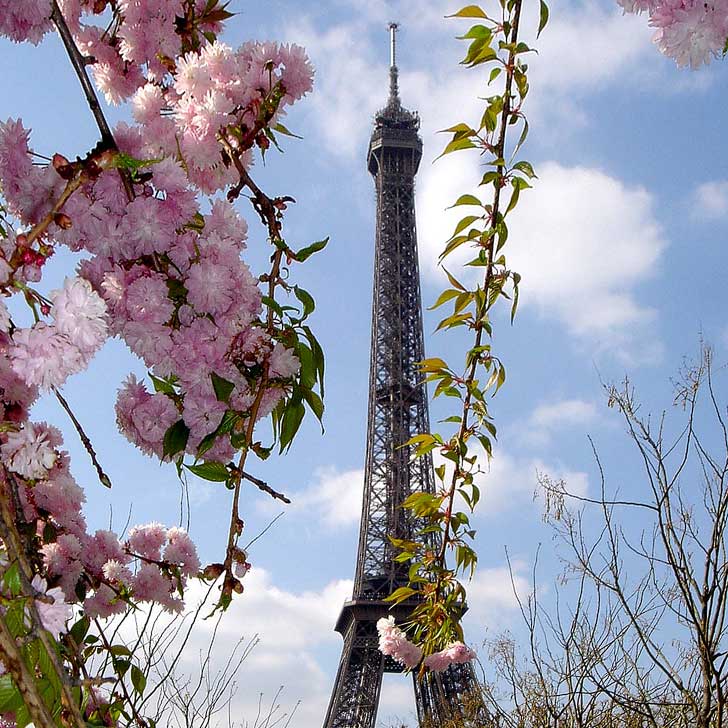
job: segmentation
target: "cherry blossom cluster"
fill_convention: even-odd
[[[274,127],[286,108],[312,89],[313,70],[302,47],[275,43],[249,42],[235,50],[215,40],[221,21],[230,16],[221,3],[204,0],[119,0],[113,3],[96,0],[60,0],[59,6],[80,50],[94,63],[89,64],[97,85],[111,104],[118,104],[133,96],[134,118],[145,127],[144,153],[148,157],[181,156],[190,180],[208,194],[237,182],[237,173],[230,160],[220,153],[219,134],[227,135],[232,146],[245,153],[253,141],[264,150],[271,142],[265,129]],[[16,41],[27,40],[37,42],[50,28],[51,0],[0,0],[0,33]],[[109,28],[83,22],[88,14],[99,13],[109,4],[116,18]],[[247,167],[251,160],[249,154],[244,161]]]
[[[267,390],[257,416],[266,416],[284,393],[284,382],[296,374],[300,363],[290,349],[271,339],[259,319],[262,307],[258,284],[240,255],[245,246],[248,227],[229,202],[216,199],[207,215],[200,214],[197,198],[180,164],[169,158],[152,165],[150,181],[134,186],[136,197],[130,202],[117,170],[104,171],[69,198],[63,209],[70,225],[52,227],[53,242],[93,254],[79,266],[83,279],[68,281],[63,291],[51,297],[55,326],[41,322],[28,329],[18,329],[13,335],[12,367],[30,386],[59,386],[69,374],[80,370],[103,341],[107,331],[122,338],[156,375],[175,383],[164,393],[151,393],[132,376],[119,393],[116,418],[123,433],[143,451],[162,458],[165,432],[181,419],[189,430],[186,451],[195,456],[199,442],[217,428],[227,408],[246,413],[254,398],[250,384],[267,361],[269,377],[282,383]],[[26,224],[33,222],[23,207],[29,200],[11,187],[16,173],[33,167],[28,146],[28,134],[17,121],[0,127],[0,181],[13,211]],[[115,133],[122,152],[134,158],[142,156],[142,130],[121,125]],[[228,440],[220,439],[206,456],[210,459],[228,460],[235,450]],[[235,386],[226,402],[220,401],[213,386],[212,373]],[[13,152],[8,148],[20,139]],[[52,204],[46,194],[44,206]],[[38,217],[37,204],[31,208]]]
[[[476,658],[476,653],[461,642],[457,641],[448,645],[444,650],[432,654],[425,658],[424,663],[427,668],[433,672],[441,672],[445,670],[452,664],[463,664],[471,661]]]
[[[151,524],[133,529],[125,541],[107,529],[89,533],[82,510],[85,496],[71,474],[59,431],[45,423],[30,423],[27,413],[40,392],[63,386],[67,377],[84,369],[108,336],[120,337],[151,371],[154,392],[130,375],[119,393],[115,411],[120,430],[144,452],[164,460],[180,452],[226,463],[240,446],[230,427],[214,440],[226,414],[244,418],[267,416],[288,390],[301,365],[282,334],[263,321],[260,285],[242,259],[248,227],[229,202],[217,199],[202,207],[197,192],[211,193],[237,182],[252,163],[252,148],[267,149],[287,107],[311,90],[313,72],[303,50],[296,46],[250,42],[235,51],[215,39],[227,15],[221,3],[204,0],[58,0],[60,11],[96,83],[111,104],[132,98],[136,126],[118,124],[112,145],[106,142],[75,163],[56,153],[50,161],[31,151],[29,132],[18,119],[0,123],[0,186],[4,199],[0,216],[0,295],[21,294],[33,309],[33,325],[17,325],[0,299],[0,450],[9,489],[18,495],[18,519],[37,534],[45,581],[35,587],[58,608],[40,618],[57,635],[69,603],[81,603],[87,616],[106,617],[126,611],[130,602],[156,602],[172,612],[181,609],[185,581],[200,572],[195,547],[184,530]],[[52,28],[50,0],[0,0],[0,33],[15,41],[37,42]],[[31,286],[41,280],[43,266],[59,244],[84,255],[76,276],[46,298]],[[242,578],[250,567],[244,553],[236,551],[235,575]],[[103,12],[104,27],[85,22]],[[169,451],[168,435],[177,432],[176,450]]]
[[[219,136],[223,134],[234,148],[248,149],[252,140],[264,150],[270,143],[261,124],[273,127],[286,106],[298,100],[312,88],[312,70],[302,48],[272,43],[246,43],[236,51],[223,43],[215,42],[205,47],[199,52],[189,52],[178,61],[173,83],[167,85],[149,81],[135,93],[132,102],[134,117],[144,127],[149,143],[143,152],[152,157],[179,154],[184,161],[189,178],[204,191],[210,193],[237,181],[237,171],[220,152]],[[248,154],[243,162],[248,166],[251,158]]]
[[[55,586],[46,593],[54,599],[58,609],[51,611],[39,606],[44,625],[52,632],[59,633],[58,614],[69,615],[63,604],[81,601],[87,615],[105,617],[125,611],[129,600],[158,603],[170,611],[179,611],[184,605],[177,591],[184,586],[188,577],[197,576],[200,566],[195,547],[186,532],[179,528],[167,528],[155,523],[131,529],[127,541],[122,541],[110,530],[97,530],[93,535],[88,532],[82,509],[85,498],[83,491],[71,475],[67,453],[61,450],[62,436],[56,428],[47,424],[25,421],[17,429],[6,432],[1,438],[0,455],[20,501],[19,521],[33,526],[40,544],[45,575]],[[46,592],[45,582],[34,586],[40,591]]]
[[[40,321],[27,328],[13,328],[10,337],[6,353],[11,363],[12,371],[30,387],[37,387],[43,390],[62,386],[69,375],[82,371],[107,337],[106,307],[102,299],[91,287],[88,281],[77,277],[66,279],[63,288],[52,293],[46,310],[53,318],[51,323]],[[0,330],[9,334],[11,325],[7,310],[3,303],[0,312]],[[0,386],[4,385],[0,371]]]
[[[649,24],[657,29],[654,37],[654,41],[662,53],[674,59],[679,67],[689,66],[695,70],[724,52],[728,38],[728,4],[722,0],[616,0],[625,12],[634,13],[648,12],[649,16]]]
[[[382,654],[389,656],[410,670],[417,666],[422,660],[423,655],[422,648],[408,640],[403,630],[396,626],[394,616],[378,619],[377,626],[379,637],[379,649]],[[461,642],[457,641],[450,644],[443,650],[428,656],[424,660],[424,664],[431,672],[441,672],[447,669],[451,664],[463,664],[471,661],[476,657],[476,653]]]
[[[392,658],[408,669],[412,669],[418,665],[422,659],[422,648],[408,640],[403,630],[396,626],[394,616],[378,619],[377,626],[379,637],[379,649],[381,653]]]

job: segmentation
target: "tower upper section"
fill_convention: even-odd
[[[382,152],[387,149],[392,150],[402,150],[410,160],[411,164],[406,166],[413,176],[417,171],[422,153],[422,142],[418,133],[420,121],[417,113],[403,108],[399,95],[398,78],[398,69],[396,63],[396,33],[399,26],[395,23],[390,23],[390,84],[388,102],[375,116],[374,127],[370,141],[368,156],[368,169],[374,177],[382,171]]]

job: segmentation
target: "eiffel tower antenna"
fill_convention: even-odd
[[[390,67],[396,67],[396,33],[399,27],[399,24],[395,22],[390,22],[389,26],[390,34]]]
[[[411,540],[418,528],[410,513],[399,507],[413,491],[434,492],[434,474],[430,456],[411,460],[409,450],[400,446],[414,435],[429,431],[428,396],[416,363],[425,358],[415,219],[415,177],[422,154],[418,115],[403,108],[399,99],[396,54],[397,23],[390,23],[390,93],[386,106],[377,113],[368,151],[368,170],[373,176],[376,192],[376,231],[365,479],[357,561],[352,599],[345,603],[335,628],[345,638],[342,655],[323,728],[374,728],[384,672],[402,672],[402,666],[378,652],[377,620],[392,613],[399,624],[407,620],[415,603],[406,601],[393,608],[383,599],[408,581],[408,565],[394,561],[397,553],[389,537]],[[463,701],[478,692],[478,684],[471,664],[452,666],[442,674],[427,673],[421,681],[414,677],[414,688],[419,724],[429,720],[439,726],[447,717],[462,713]],[[485,725],[485,708],[482,715],[474,725]]]

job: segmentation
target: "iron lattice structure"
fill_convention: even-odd
[[[434,492],[434,474],[430,456],[410,460],[409,448],[399,447],[414,435],[429,431],[427,394],[415,363],[425,358],[414,204],[415,177],[422,154],[418,115],[403,108],[398,94],[398,77],[394,49],[396,25],[391,26],[392,53],[388,104],[377,114],[368,152],[368,168],[375,181],[377,211],[365,482],[353,599],[344,605],[335,629],[344,637],[343,651],[325,722],[323,728],[374,728],[383,672],[402,672],[402,667],[378,651],[377,619],[393,613],[398,623],[407,619],[413,605],[404,603],[392,609],[384,600],[394,589],[407,584],[407,565],[395,562],[396,551],[387,537],[411,539],[417,525],[400,504],[414,491]],[[441,725],[447,717],[462,713],[463,701],[477,694],[477,682],[471,664],[455,666],[443,673],[413,680],[419,724]],[[482,708],[472,725],[486,725],[486,716]]]

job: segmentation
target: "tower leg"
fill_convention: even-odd
[[[374,622],[355,621],[351,625],[345,637],[344,646],[335,684],[335,690],[331,699],[323,728],[374,728],[375,724],[384,667],[384,656],[379,652],[377,631]]]
[[[466,663],[459,665],[452,665],[442,673],[426,673],[421,681],[414,674],[414,689],[419,725],[423,728],[438,728],[448,725],[448,721],[458,719],[457,725],[466,728],[485,728],[492,725],[489,714],[484,705],[480,688],[472,663]]]

